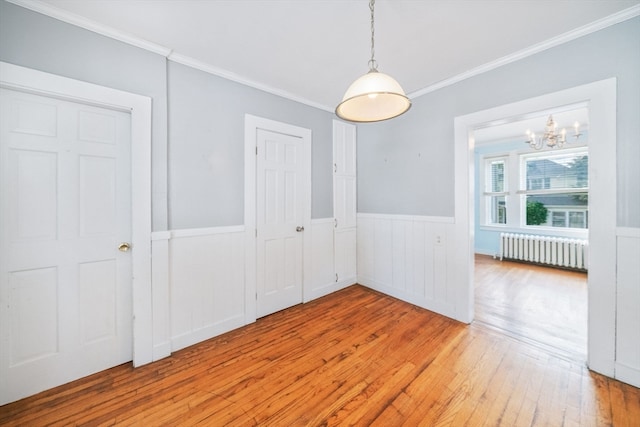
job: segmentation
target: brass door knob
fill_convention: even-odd
[[[118,250],[122,252],[126,252],[130,250],[131,246],[128,242],[123,242],[118,246]]]

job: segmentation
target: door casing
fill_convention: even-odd
[[[256,171],[257,163],[256,158],[257,130],[261,129],[295,136],[300,138],[303,152],[303,164],[305,168],[301,182],[304,189],[302,224],[305,229],[303,236],[303,302],[308,301],[309,295],[308,282],[311,274],[310,270],[311,240],[309,234],[311,230],[311,140],[312,134],[310,129],[300,127],[247,114],[245,118],[244,202],[245,250],[245,324],[255,322],[257,313],[256,295],[257,289],[256,272],[257,268],[256,245],[256,222],[257,211],[256,200],[257,194]]]
[[[151,262],[151,98],[68,78],[7,63],[0,61],[0,87],[25,92],[131,113],[132,213],[132,248],[133,348],[133,365],[138,366],[151,362],[153,357]]]
[[[458,117],[454,119],[455,139],[454,151],[455,165],[455,222],[454,235],[456,247],[460,248],[455,261],[455,311],[457,319],[466,323],[472,322],[474,317],[474,234],[474,147],[473,130],[515,120],[532,112],[546,111],[563,106],[576,105],[586,106],[589,110],[589,214],[590,218],[589,231],[590,260],[588,280],[588,364],[590,369],[611,377],[615,375],[616,317],[616,256],[616,234],[617,207],[616,190],[616,78],[611,78]]]

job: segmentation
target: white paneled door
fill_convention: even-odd
[[[262,129],[257,129],[257,160],[256,167],[257,191],[256,212],[257,246],[256,250],[257,262],[256,272],[257,300],[257,317],[261,317],[302,302],[302,283],[305,187],[304,182],[304,153],[303,138]]]
[[[0,405],[131,360],[132,356],[132,335],[131,256],[127,243],[131,241],[131,201],[130,114],[37,95],[2,89],[0,122],[0,246]]]

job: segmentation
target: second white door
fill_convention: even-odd
[[[305,216],[304,202],[305,198],[305,164],[303,139],[297,136],[280,133],[262,129],[257,130],[257,161],[256,165],[257,191],[257,216],[256,220],[257,238],[257,296],[257,318],[303,302],[303,243]]]

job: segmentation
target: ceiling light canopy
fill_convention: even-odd
[[[392,77],[377,70],[377,63],[374,58],[374,8],[375,0],[370,0],[371,22],[371,58],[369,62],[369,72],[353,82],[346,92],[341,103],[336,108],[336,115],[345,120],[356,122],[375,122],[394,118],[406,112],[411,106],[411,102],[405,94],[399,83]]]

